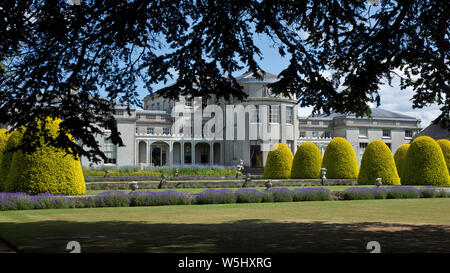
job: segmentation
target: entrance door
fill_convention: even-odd
[[[262,156],[261,146],[259,145],[250,145],[250,153],[251,163],[251,167],[263,167]]]
[[[154,147],[152,150],[152,160],[153,166],[160,166],[161,164],[161,151],[160,147]]]

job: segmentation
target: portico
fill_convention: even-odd
[[[135,165],[143,167],[166,166],[202,165],[224,165],[224,156],[223,147],[220,139],[188,138],[184,138],[183,136],[163,135],[157,136],[149,134],[137,134],[135,144],[136,149],[135,158]]]

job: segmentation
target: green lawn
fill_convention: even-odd
[[[367,242],[376,240],[381,243],[381,252],[448,252],[450,243],[450,198],[437,199],[410,199],[310,202],[175,206],[45,210],[14,211],[0,212],[0,235],[23,252],[68,252],[65,248],[69,241],[75,240],[80,242],[82,252],[281,252],[367,252],[366,247]]]

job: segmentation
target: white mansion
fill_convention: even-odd
[[[144,110],[132,109],[130,115],[120,107],[116,109],[116,116],[124,147],[117,147],[108,140],[107,135],[99,141],[108,160],[103,164],[121,166],[172,166],[195,165],[237,165],[242,158],[246,167],[264,167],[269,145],[280,142],[287,144],[294,154],[301,143],[309,141],[316,143],[323,153],[330,140],[334,137],[344,137],[351,143],[359,161],[367,144],[374,140],[383,140],[394,152],[401,144],[408,143],[420,129],[420,119],[380,109],[372,109],[372,118],[357,118],[352,115],[333,114],[328,116],[322,115],[311,117],[298,117],[296,97],[274,96],[265,84],[276,81],[277,77],[267,72],[261,81],[248,72],[237,78],[249,97],[243,101],[216,101],[212,98],[200,100],[181,96],[177,102],[158,96],[158,92],[144,98]],[[183,108],[183,116],[186,112],[192,118],[184,123],[182,129],[174,131],[174,123],[179,114],[172,111],[176,105]],[[204,130],[194,130],[193,122],[206,126],[212,119],[215,123],[210,131],[215,134],[206,134]],[[224,115],[209,111],[204,106],[215,104]],[[276,136],[268,142],[261,134],[265,130]],[[193,114],[196,108],[204,110],[203,117]],[[90,162],[83,158],[82,166],[91,166]],[[187,134],[186,128],[192,132]]]

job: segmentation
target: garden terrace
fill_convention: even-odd
[[[85,177],[85,182],[106,181],[157,181],[161,180],[161,176],[112,176],[108,177],[94,176],[89,177]],[[171,176],[166,178],[169,180],[175,181],[190,180],[237,180],[236,176]],[[262,175],[252,175],[251,178],[254,179],[262,179]],[[237,178],[243,178],[242,176]]]
[[[241,188],[244,182],[243,179],[237,180],[229,180],[217,180],[195,181],[168,181],[164,188],[174,189],[179,188],[216,188],[220,187],[229,188]],[[318,179],[287,179],[273,180],[271,179],[270,181],[274,187],[285,186],[321,186],[322,181]],[[86,190],[121,189],[129,189],[129,183],[125,182],[114,182],[104,181],[102,182],[94,182],[86,183]],[[356,185],[357,183],[356,179],[327,179],[325,183],[327,185]],[[159,182],[137,182],[139,189],[154,189],[158,188]],[[247,187],[265,187],[265,183],[269,180],[265,179],[260,180],[253,180],[247,183]]]

